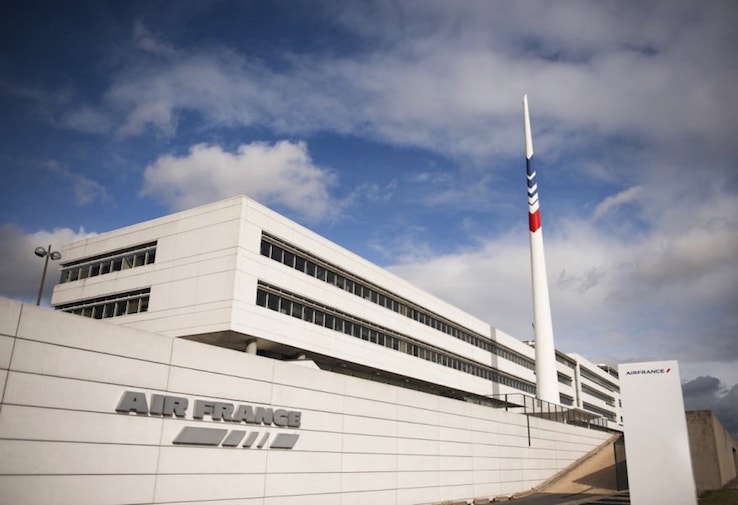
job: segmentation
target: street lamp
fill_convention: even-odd
[[[37,306],[40,305],[41,298],[46,275],[49,261],[49,259],[54,260],[58,260],[62,257],[60,252],[51,250],[51,245],[46,249],[42,247],[37,247],[34,251],[35,255],[39,257],[45,257],[45,261],[36,303]]]

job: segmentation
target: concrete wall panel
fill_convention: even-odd
[[[246,450],[239,448],[230,448],[226,450],[210,447],[163,446],[159,455],[157,471],[162,474],[181,474],[204,473],[226,474],[230,473],[237,474],[257,474],[262,473],[267,461],[267,452],[263,451]]]
[[[277,361],[189,341],[178,340],[32,307],[27,313],[24,306],[21,318],[21,336],[16,340],[0,415],[0,451],[6,457],[0,464],[0,503],[229,503],[251,505],[313,504],[328,505],[384,504],[405,505],[520,491],[539,483],[565,464],[583,455],[609,435],[532,418],[530,448],[525,418],[516,414]],[[191,418],[195,399],[301,411],[301,427],[280,427]],[[176,445],[172,443],[185,427],[211,430],[257,432],[259,438],[269,432],[269,441],[263,448]],[[153,393],[187,398],[189,405],[185,418],[140,413],[116,414],[115,408],[126,391],[142,393],[149,402]],[[299,435],[293,449],[269,449],[277,433]],[[17,304],[0,304],[0,321],[21,313]],[[12,339],[0,338],[0,353],[8,354]]]
[[[104,414],[88,412],[41,408],[4,404],[0,413],[0,438],[15,440],[31,440],[64,441],[94,443],[109,443],[143,445],[158,445],[162,430],[162,420],[155,418],[139,418],[112,413]]]
[[[15,337],[0,335],[0,369],[8,369],[10,364],[13,347],[15,341]]]
[[[16,334],[18,328],[21,312],[23,305],[19,302],[0,297],[0,335],[14,337]]]
[[[154,502],[188,501],[193,502],[201,500],[226,500],[264,497],[264,474],[212,474],[161,474],[157,476]]]
[[[0,502],[4,505],[68,505],[71,501],[76,505],[113,505],[125,503],[151,503],[154,496],[155,475],[28,475],[24,476],[0,476]]]
[[[169,392],[193,395],[201,398],[206,397],[234,402],[247,403],[270,404],[272,399],[271,384],[240,377],[220,374],[216,372],[209,372],[176,367],[172,367],[169,379]]]
[[[152,474],[156,472],[156,460],[159,449],[157,446],[149,446],[36,441],[0,440],[0,475],[17,475],[40,474],[52,475],[99,474]]]
[[[140,388],[153,389],[166,389],[169,367],[163,364],[120,356],[26,340],[18,339],[14,350],[11,369],[15,371],[123,385]]]
[[[343,472],[394,472],[401,468],[398,467],[401,456],[396,456],[392,454],[369,454],[343,453],[341,467]]]

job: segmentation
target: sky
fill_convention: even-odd
[[[738,217],[738,4],[731,1],[555,2],[433,1],[94,1],[54,2],[4,2],[0,9],[0,250],[0,295],[34,303],[44,262],[32,253],[37,246],[60,248],[73,240],[243,193],[523,341],[533,337],[522,111],[523,94],[529,98],[556,347],[607,364],[678,359],[688,408],[715,408],[726,426],[738,434]],[[48,305],[59,262],[52,262],[42,303]]]

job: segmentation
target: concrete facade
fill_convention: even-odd
[[[711,411],[688,411],[686,415],[690,444],[690,449],[696,485],[698,492],[720,489],[727,483],[738,477],[738,444]]]
[[[208,503],[249,505],[416,504],[510,493],[532,488],[603,442],[610,434],[325,371],[310,366],[310,361],[286,362],[183,339],[0,299],[0,504]],[[211,405],[251,405],[285,412],[299,412],[299,426],[267,422],[235,422],[231,414],[195,416],[198,405]],[[186,427],[221,436],[214,444],[174,444]],[[170,415],[154,412],[155,395],[188,403]],[[148,399],[148,410],[119,411],[128,391]],[[295,442],[291,449],[273,447],[281,434]],[[234,433],[255,441],[229,444]]]

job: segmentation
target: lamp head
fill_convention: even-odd
[[[35,255],[36,255],[39,257],[43,257],[47,255],[47,251],[45,248],[41,247],[37,247],[34,251]]]
[[[61,253],[57,251],[53,251],[50,256],[50,259],[53,260],[58,260],[62,258],[62,257]]]

